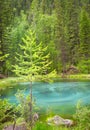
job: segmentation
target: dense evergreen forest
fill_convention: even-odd
[[[18,64],[15,58],[17,53],[19,53],[23,55],[23,51],[21,50],[19,45],[23,43],[23,42],[22,38],[26,35],[28,30],[30,29],[34,31],[35,32],[37,45],[41,42],[43,47],[47,46],[47,51],[50,55],[50,61],[53,61],[51,65],[51,70],[56,69],[56,70],[58,74],[66,71],[72,65],[79,69],[79,73],[83,73],[87,74],[90,73],[90,0],[0,0],[0,73],[6,75],[10,76],[15,75],[12,71],[13,69],[13,65]]]

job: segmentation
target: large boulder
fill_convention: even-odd
[[[47,119],[47,123],[50,125],[55,125],[59,126],[59,125],[72,126],[73,125],[73,121],[69,119],[65,119],[57,115],[55,115],[55,116]]]

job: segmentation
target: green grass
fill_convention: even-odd
[[[33,130],[90,130],[90,106],[87,106],[83,107],[83,105],[79,102],[78,101],[76,112],[71,116],[73,117],[65,117],[61,115],[60,116],[65,119],[68,119],[73,120],[74,124],[74,126],[68,127],[63,126],[59,125],[61,126],[56,126],[53,124],[52,126],[47,124],[47,118],[52,117],[55,115],[56,115],[56,113],[52,113],[54,112],[50,110],[45,113],[43,113],[39,115],[39,119],[38,122],[35,123],[33,127]],[[17,125],[22,123],[24,120],[23,114],[20,114],[19,111],[18,111],[19,115],[18,117],[18,114],[16,119]],[[6,106],[8,105],[5,103],[3,109],[2,106],[3,105],[1,105],[0,105],[2,109],[1,111],[1,115],[2,114],[6,111],[4,110],[7,110]],[[4,127],[4,125],[1,121],[1,126]],[[10,120],[9,121],[8,119],[6,123],[8,124]],[[2,104],[2,102],[4,102],[2,99],[1,103]],[[15,110],[19,110],[20,109],[15,109]],[[31,128],[27,129],[27,130],[31,130],[29,129]],[[21,108],[20,110],[22,110]],[[25,110],[26,112],[26,109]],[[12,116],[13,118],[13,115]],[[12,122],[11,123],[12,125]]]
[[[8,77],[10,78],[0,79],[0,90],[2,90],[9,87],[14,87],[14,84],[15,86],[18,82],[22,82],[26,81],[24,78],[20,77]]]
[[[61,75],[57,75],[55,79],[52,80],[57,81],[66,81],[64,80],[69,81],[90,81],[90,74],[76,74],[72,75],[65,75],[65,76],[63,79]],[[15,84],[19,82],[25,82],[28,80],[22,77],[8,77],[10,78],[0,79],[0,90],[4,90],[6,88],[10,87],[14,87]]]
[[[73,75],[68,75],[67,78],[74,79],[79,79],[86,80],[84,79],[90,80],[90,74],[75,74]]]
[[[64,126],[51,126],[47,124],[44,122],[38,122],[38,124],[37,122],[33,128],[33,130],[35,130],[90,130],[86,128],[86,129],[85,128],[84,126],[84,128],[81,126],[79,125],[78,127],[77,125],[68,127]]]
[[[59,126],[51,126],[47,124],[42,122],[38,122],[33,128],[33,130],[70,130],[70,129],[65,127]]]
[[[56,79],[54,80],[57,81],[66,81],[64,80],[71,81],[90,81],[90,74],[73,74],[69,75],[65,75],[62,79],[62,76],[61,75],[57,75]]]

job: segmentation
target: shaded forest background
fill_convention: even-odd
[[[72,65],[78,68],[79,72],[87,74],[90,73],[90,0],[12,0],[0,0],[0,73],[10,76],[14,75],[15,74],[11,71],[13,70],[13,65],[18,64],[15,58],[17,52],[18,53],[24,53],[19,49],[19,44],[22,44],[22,37],[24,37],[27,32],[27,30],[31,29],[35,31],[37,43],[38,46],[38,43],[42,42],[43,46],[43,47],[48,46],[47,53],[50,53],[50,60],[53,61],[51,69],[56,69],[58,74],[64,72]]]

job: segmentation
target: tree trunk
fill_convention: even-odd
[[[32,106],[32,78],[31,76],[30,88],[30,120],[29,118],[30,124],[30,130],[32,130],[33,123],[33,119]]]

